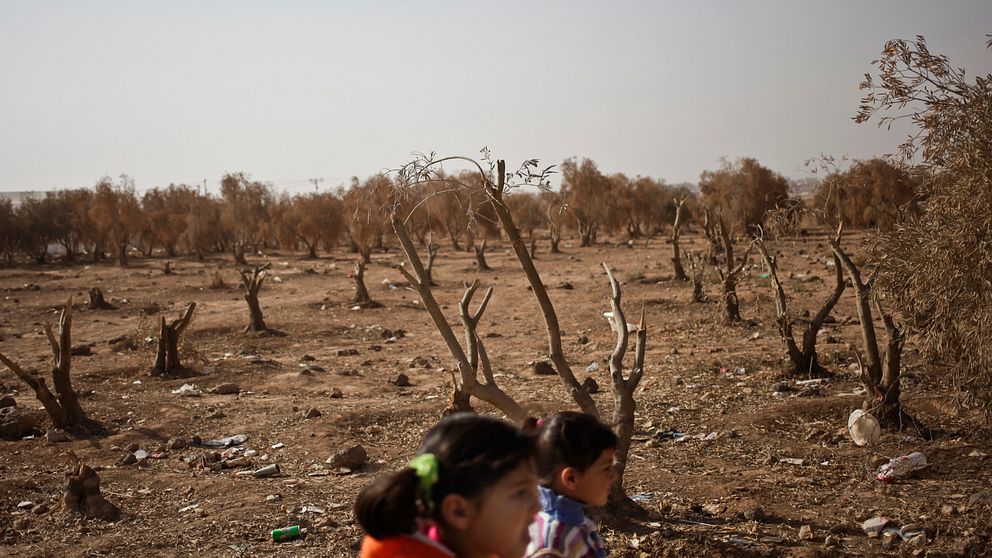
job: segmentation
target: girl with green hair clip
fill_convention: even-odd
[[[390,476],[381,477],[361,492],[355,504],[356,517],[367,534],[359,558],[521,558],[530,540],[529,526],[540,507],[537,489],[538,477],[533,436],[502,420],[468,413],[449,416],[437,424],[427,435],[417,455],[406,468]]]

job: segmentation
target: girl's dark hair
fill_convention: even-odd
[[[538,471],[542,484],[550,485],[560,467],[571,467],[583,473],[595,463],[605,449],[616,449],[618,438],[612,429],[591,415],[577,412],[561,412],[546,420],[539,430],[537,457]]]
[[[460,413],[445,418],[429,431],[417,454],[432,453],[438,461],[438,482],[432,486],[429,505],[419,491],[419,482],[416,472],[408,467],[395,474],[379,478],[360,492],[355,505],[356,518],[365,531],[376,540],[415,532],[417,516],[428,516],[427,508],[432,508],[435,519],[440,519],[440,504],[447,494],[458,494],[467,498],[475,497],[527,460],[533,459],[536,449],[534,437],[503,420],[467,413]]]

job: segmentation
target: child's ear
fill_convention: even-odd
[[[475,515],[476,510],[475,506],[469,499],[457,494],[449,494],[441,501],[441,514],[446,524],[456,529],[464,530],[470,527]]]
[[[559,481],[563,487],[569,490],[574,490],[578,481],[578,471],[572,467],[563,467],[559,474]]]

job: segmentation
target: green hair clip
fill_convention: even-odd
[[[411,460],[408,466],[416,472],[419,482],[419,489],[422,494],[422,498],[429,512],[433,511],[433,502],[431,496],[431,492],[433,485],[437,483],[439,474],[438,469],[438,462],[435,456],[430,453],[426,453],[417,456]]]

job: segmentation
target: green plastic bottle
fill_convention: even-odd
[[[295,525],[287,527],[272,530],[271,534],[274,542],[281,542],[293,539],[299,537],[301,533],[300,525]]]

